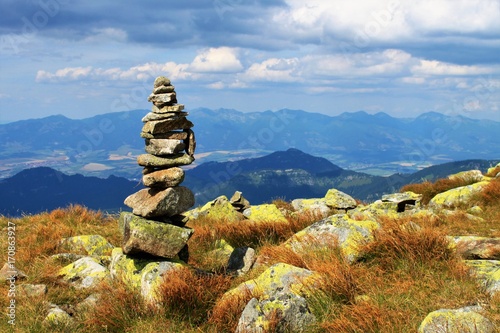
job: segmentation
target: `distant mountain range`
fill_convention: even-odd
[[[190,188],[196,195],[196,205],[200,205],[221,195],[231,196],[236,190],[242,191],[244,196],[254,205],[280,198],[288,201],[297,198],[323,197],[329,188],[336,188],[349,194],[358,199],[369,201],[377,199],[384,193],[396,192],[405,184],[441,178],[450,174],[466,170],[477,169],[484,171],[499,161],[471,160],[448,163],[427,168],[412,174],[396,174],[390,177],[375,176],[343,169],[324,158],[312,156],[296,149],[289,149],[285,151],[278,151],[262,157],[226,162],[208,162],[186,171],[185,180],[182,185]],[[93,209],[114,212],[124,209],[129,210],[123,203],[124,198],[144,187],[138,182],[115,176],[110,176],[105,179],[80,175],[67,175],[47,167],[39,167],[21,171],[12,177],[0,181],[0,215],[17,216],[24,214],[33,214],[73,204],[81,204]]]
[[[198,144],[196,165],[210,161],[224,161],[263,156],[272,152],[295,148],[313,155],[320,156],[343,168],[378,175],[389,175],[395,173],[411,173],[427,166],[468,159],[495,159],[500,157],[498,138],[500,131],[500,122],[470,119],[462,116],[448,116],[433,112],[426,113],[412,119],[394,118],[384,113],[370,114],[365,112],[345,113],[335,117],[298,110],[287,110],[243,113],[236,110],[199,108],[189,111],[189,119],[193,122]],[[89,176],[107,177],[113,175],[137,180],[141,174],[134,157],[144,152],[144,142],[139,135],[142,125],[141,119],[148,111],[144,109],[126,112],[110,113],[80,120],[69,119],[61,115],[38,119],[26,120],[0,125],[0,178],[7,178],[26,168],[40,166],[49,166],[69,174],[79,173]]]

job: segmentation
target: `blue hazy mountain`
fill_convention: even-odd
[[[220,195],[231,196],[236,190],[241,191],[252,204],[260,204],[279,198],[289,201],[298,198],[323,197],[329,188],[336,188],[364,201],[379,199],[382,194],[396,192],[405,184],[437,179],[461,171],[475,169],[485,170],[499,161],[471,160],[447,163],[430,167],[413,174],[396,174],[390,177],[381,177],[343,169],[324,158],[313,156],[296,149],[289,149],[285,151],[278,151],[261,157],[224,162],[208,162],[186,171],[185,180],[182,185],[189,187],[195,194],[198,206]],[[144,187],[137,181],[131,181],[124,178],[113,176],[102,178],[84,176],[79,174],[68,175],[47,167],[39,167],[24,170],[11,177],[0,180],[0,215],[17,216],[24,214],[33,214],[73,204],[81,204],[93,209],[111,212],[116,212],[122,209],[129,210],[123,203],[124,198]]]
[[[294,148],[316,156],[321,156],[345,169],[364,171],[383,170],[385,175],[398,172],[411,173],[427,166],[468,159],[494,159],[500,156],[498,141],[500,122],[472,119],[461,116],[451,116],[430,112],[411,119],[394,118],[384,113],[370,114],[362,111],[331,116],[297,110],[284,110],[245,113],[228,109],[213,110],[204,108],[189,110],[189,118],[195,125],[194,129],[197,139],[197,164],[213,160],[220,161],[227,159],[257,157],[273,152]],[[61,115],[21,121],[0,125],[0,178],[9,177],[27,167],[38,166],[50,166],[67,173],[79,173],[104,177],[114,175],[134,179],[141,175],[133,156],[144,152],[144,142],[139,135],[142,125],[141,119],[148,111],[143,109],[125,112],[110,113],[79,120],[69,119]],[[99,165],[95,169],[89,163]]]

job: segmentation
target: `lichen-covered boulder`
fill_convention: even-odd
[[[156,304],[159,300],[158,289],[162,282],[165,275],[174,270],[183,268],[187,266],[181,262],[173,261],[137,258],[125,255],[121,248],[115,248],[112,252],[111,258],[110,271],[111,278],[118,279],[134,290],[138,291],[146,301]]]
[[[309,270],[282,263],[278,263],[270,267],[255,279],[244,282],[224,295],[223,299],[227,298],[242,299],[250,292],[253,297],[245,308],[240,319],[237,332],[263,332],[270,324],[268,315],[273,311],[277,311],[276,314],[279,322],[277,327],[292,327],[297,328],[299,333],[307,329],[307,325],[315,321],[314,317],[310,311],[306,300],[313,290],[317,288],[316,284],[319,280],[318,274]]]
[[[401,193],[396,193],[384,195],[382,197],[382,202],[391,202],[397,204],[397,212],[401,213],[406,211],[406,206],[408,205],[412,208],[420,206],[420,201],[423,195],[409,191]]]
[[[182,250],[193,233],[193,230],[189,228],[176,226],[171,224],[145,219],[128,212],[121,212],[119,220],[119,228],[123,237],[123,242],[122,247],[124,252],[128,254],[136,254],[145,253],[167,258],[173,258]]]
[[[242,213],[238,212],[235,208],[227,198],[226,196],[220,196],[214,200],[207,203],[203,206],[195,209],[188,212],[191,218],[197,218],[205,216],[215,220],[221,220],[231,222],[236,222],[245,219],[245,217]]]
[[[110,243],[103,237],[99,235],[80,235],[82,236],[77,236],[65,238],[61,240],[59,245],[59,249],[75,254],[82,254],[92,256],[109,256],[114,246]]]
[[[336,214],[315,223],[297,233],[284,243],[295,251],[302,251],[310,246],[311,241],[319,244],[331,242],[333,237],[343,254],[349,262],[355,262],[359,257],[359,246],[369,241],[373,240],[373,232],[381,226],[378,223],[371,220],[356,220],[352,219],[346,214]]]
[[[378,200],[366,206],[360,206],[352,210],[349,210],[347,213],[351,218],[356,219],[368,219],[375,220],[381,217],[397,218],[401,215],[398,212],[398,203],[394,202],[383,202],[382,200]]]
[[[324,197],[326,205],[334,209],[343,209],[347,210],[350,209],[354,209],[357,205],[356,200],[347,194],[336,189],[329,189]]]
[[[450,175],[449,174],[448,179],[452,180],[456,180],[458,179],[463,181],[467,181],[472,183],[479,182],[483,180],[484,180],[484,176],[480,170],[469,170]]]
[[[244,216],[253,221],[258,223],[261,222],[279,222],[288,223],[288,221],[283,214],[277,207],[276,205],[272,204],[264,204],[252,206],[244,211],[243,214]]]
[[[279,294],[276,298],[260,300],[252,298],[245,307],[242,313],[237,326],[236,333],[253,333],[268,332],[272,329],[273,332],[298,332],[307,332],[310,326],[316,322],[316,318],[309,309],[306,299],[300,296],[292,294]],[[278,318],[277,323],[272,323],[274,327],[271,327],[271,318]]]
[[[331,215],[332,209],[331,207],[327,205],[325,198],[314,198],[312,199],[294,199],[291,203],[292,207],[298,212],[302,213],[309,212],[319,217],[324,218]]]
[[[71,264],[64,267],[60,270],[58,275],[63,277],[63,279],[67,281],[72,283],[75,287],[80,288],[88,288],[95,287],[101,282],[105,279],[109,277],[109,272],[107,268],[101,265],[100,261],[92,257],[84,257]]]
[[[465,333],[463,332],[472,333],[486,333],[495,332],[495,327],[491,321],[479,313],[473,307],[466,307],[468,308],[454,309],[442,309],[429,313],[420,326],[418,330],[419,333]]]
[[[483,181],[470,185],[458,187],[438,194],[431,199],[429,203],[429,207],[436,209],[449,208],[453,208],[459,205],[463,204],[467,204],[474,195],[482,191],[485,186],[490,183],[487,181]]]
[[[465,260],[465,262],[471,269],[474,276],[479,279],[489,294],[494,294],[500,291],[500,261],[496,260]]]
[[[452,242],[457,253],[465,259],[477,259],[500,260],[500,238],[493,238],[474,236],[457,236],[453,237],[448,237]]]

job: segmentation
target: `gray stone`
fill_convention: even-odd
[[[27,275],[23,272],[22,271],[17,269],[13,263],[5,263],[1,270],[0,271],[0,280],[9,280],[13,279],[18,280],[27,278]]]
[[[242,192],[238,191],[236,191],[233,195],[229,201],[231,204],[237,211],[242,212],[247,209],[251,207],[251,205],[249,201],[243,197]]]
[[[146,145],[145,149],[147,153],[158,156],[177,154],[178,153],[185,149],[185,145],[182,141],[178,140],[164,139],[146,139]]]
[[[67,312],[66,312],[57,306],[55,306],[50,309],[46,317],[43,322],[46,325],[66,325],[74,320],[73,319]]]
[[[142,179],[144,185],[148,187],[158,187],[162,188],[173,187],[178,186],[184,179],[185,174],[184,170],[178,167],[174,167],[172,168],[164,169],[156,171],[151,172],[144,175]]]
[[[194,157],[190,156],[187,154],[175,154],[175,155],[159,157],[151,154],[143,154],[138,156],[137,161],[139,165],[146,167],[152,167],[159,168],[163,169],[168,168],[191,164],[194,160]]]
[[[165,105],[167,106],[158,107],[155,105],[153,105],[152,110],[152,112],[156,113],[160,113],[177,112],[183,111],[185,106],[182,104],[178,104],[174,105]]]
[[[153,90],[153,94],[157,94],[168,93],[174,92],[175,88],[173,85],[160,85],[162,86],[155,87]]]
[[[247,247],[243,247],[239,248],[236,248],[231,254],[229,258],[227,266],[227,271],[234,272],[239,276],[243,275],[249,272],[256,260],[255,250],[251,248]]]
[[[186,151],[188,155],[194,157],[194,155],[196,147],[196,141],[194,133],[191,129],[187,129],[186,132],[188,136],[186,143],[187,148]]]
[[[180,116],[186,116],[189,114],[186,112],[174,112],[158,113],[150,112],[142,118],[142,122],[145,123],[151,121],[155,121],[173,118]]]
[[[71,264],[64,267],[60,270],[58,275],[63,277],[67,281],[72,283],[75,287],[80,288],[87,288],[96,287],[100,282],[109,277],[109,272],[107,268],[101,265],[100,261],[94,258],[90,257],[84,257]]]
[[[94,308],[97,304],[99,300],[100,296],[99,294],[91,294],[81,302],[76,305],[75,309],[77,312],[84,311],[88,311]]]
[[[37,285],[31,284],[22,284],[20,285],[19,286],[19,294],[20,296],[29,297],[38,297],[47,294],[48,290],[47,285],[43,284],[35,284]]]
[[[119,227],[123,237],[123,242],[122,249],[125,254],[134,254],[147,253],[153,255],[170,259],[176,256],[186,244],[194,231],[189,228],[180,227],[165,223],[145,219],[128,212],[121,212],[119,222]]]
[[[171,85],[171,80],[164,76],[160,76],[156,78],[154,82],[154,88],[156,88],[162,86],[167,86]]]
[[[188,129],[194,126],[193,123],[183,116],[179,116],[179,117],[162,120],[154,121],[150,121],[144,124],[143,129],[142,127],[142,132],[149,133],[154,135],[156,134],[167,133],[171,131]]]
[[[150,134],[152,133],[141,132],[140,136],[143,138],[148,139],[162,139],[183,140],[187,140],[188,138],[188,133],[184,131],[180,132],[181,131],[169,131],[171,132],[164,133]]]
[[[152,94],[148,97],[148,101],[152,102],[156,106],[160,107],[164,105],[171,105],[177,103],[176,95],[175,91],[170,93],[156,94]]]
[[[454,237],[448,237],[455,243],[455,248],[458,254],[465,259],[475,259],[496,260],[500,260],[500,238],[492,238],[473,236],[458,236]]]
[[[311,312],[308,306],[306,299],[300,296],[292,294],[286,294],[284,293],[276,297],[259,301],[258,299],[252,298],[247,304],[240,317],[235,333],[261,333],[266,332],[271,319],[271,315],[273,311],[275,316],[272,320],[277,320],[273,332],[281,333],[290,332],[307,332],[312,324],[316,322],[316,318]]]
[[[172,187],[164,190],[152,188],[141,190],[127,197],[124,202],[128,206],[132,208],[134,214],[147,218],[178,215],[179,214],[186,211],[194,205],[194,195],[187,187]]]
[[[347,194],[336,189],[331,189],[327,191],[325,197],[326,204],[330,207],[334,209],[353,209],[357,207],[356,200]]]

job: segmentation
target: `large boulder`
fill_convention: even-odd
[[[471,269],[472,273],[482,284],[486,290],[490,294],[494,294],[500,291],[500,261],[496,260],[465,260],[465,262]]]
[[[453,208],[463,204],[467,204],[474,195],[482,191],[485,186],[490,183],[487,181],[482,181],[477,183],[470,185],[458,187],[438,194],[431,199],[429,203],[429,207],[436,209],[449,208]]]
[[[474,183],[484,180],[484,176],[480,170],[467,170],[469,171],[465,171],[461,172],[448,176],[448,179],[455,180],[460,180],[469,182]]]
[[[293,328],[292,332],[300,332],[307,331],[307,326],[316,320],[309,308],[307,302],[307,298],[315,288],[315,284],[318,279],[317,273],[301,268],[282,263],[278,263],[270,267],[255,279],[243,283],[226,293],[222,298],[244,299],[249,292],[254,296],[247,304],[240,318],[236,332],[264,332],[271,326],[270,315],[273,311],[278,321],[277,332],[286,332],[285,327]]]
[[[305,250],[309,247],[311,242],[329,244],[332,240],[336,241],[343,254],[349,262],[356,261],[359,257],[359,246],[369,241],[373,240],[373,232],[381,226],[378,223],[371,220],[356,220],[352,219],[346,214],[336,214],[315,223],[297,233],[284,243],[295,251],[301,251]]]
[[[324,198],[313,198],[311,199],[294,199],[291,204],[295,211],[302,213],[308,212],[313,214],[319,217],[324,218],[332,214],[332,207],[328,206]]]
[[[472,307],[465,307],[467,308],[455,309],[441,309],[428,314],[421,324],[418,330],[419,333],[470,333],[492,333],[496,331],[495,327],[491,321],[476,311],[478,311]]]
[[[110,271],[111,278],[120,280],[130,288],[140,293],[144,300],[153,304],[159,304],[160,300],[159,289],[165,275],[177,269],[181,269],[187,267],[183,262],[164,260],[139,258],[125,255],[121,248],[115,248],[112,252],[111,258]]]
[[[128,212],[121,212],[119,220],[119,228],[123,237],[123,242],[122,247],[125,254],[139,254],[144,253],[166,258],[174,258],[185,246],[193,233],[193,230],[189,228],[176,226],[171,224],[145,219]]]

